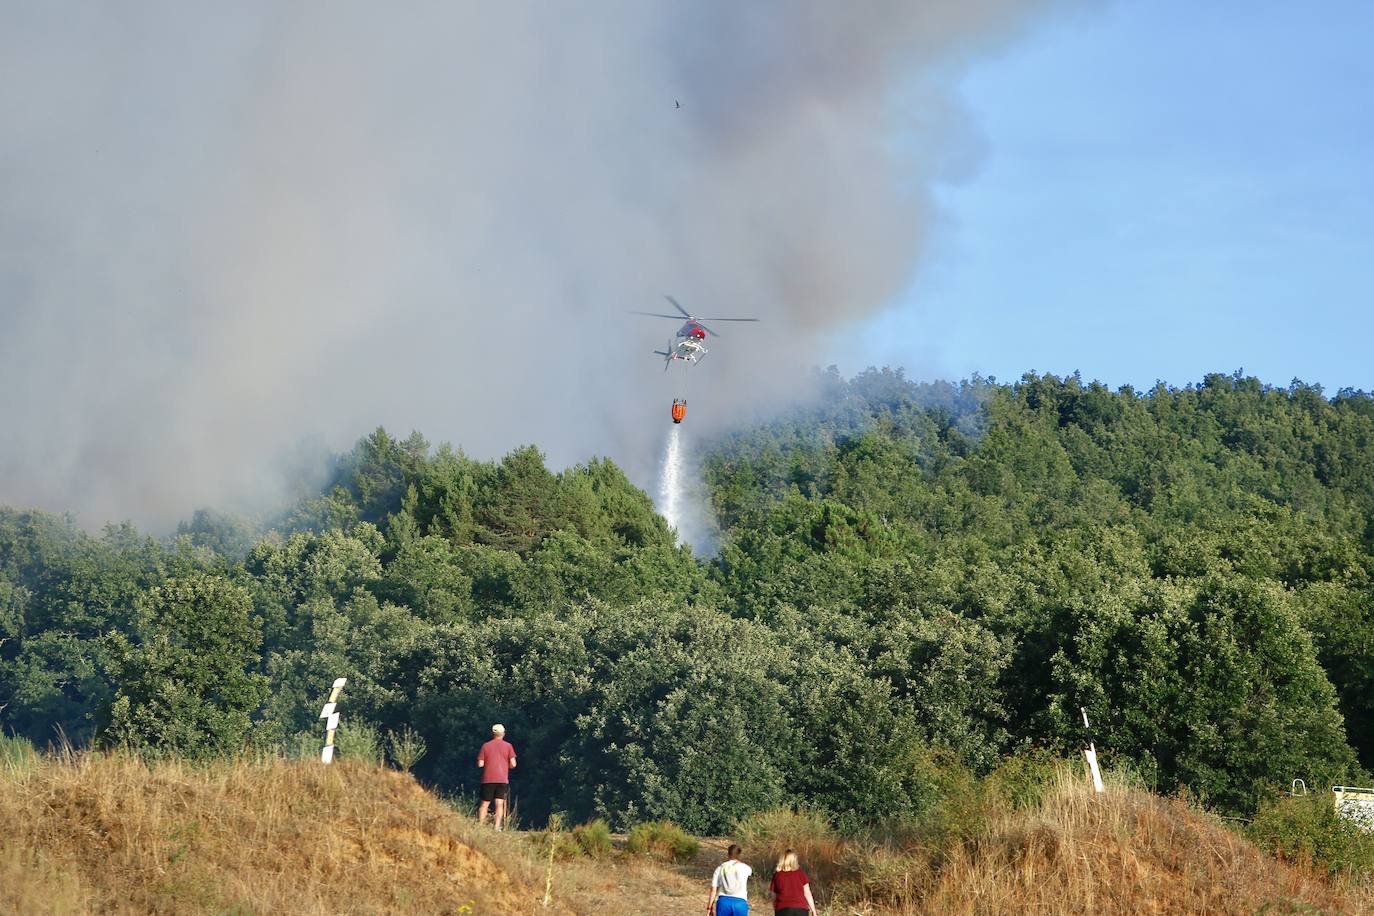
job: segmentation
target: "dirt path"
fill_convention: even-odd
[[[719,837],[701,837],[699,852],[691,863],[658,866],[666,872],[671,870],[686,884],[688,891],[685,896],[646,897],[644,913],[671,916],[704,915],[710,880],[715,868],[725,860],[730,839]],[[771,916],[773,910],[767,894],[768,874],[761,876],[756,873],[749,882],[751,916]],[[821,916],[861,916],[869,911],[836,906],[820,908]]]
[[[729,838],[699,837],[699,851],[691,862],[669,863],[640,857],[619,855],[599,860],[576,858],[561,863],[555,893],[559,901],[580,916],[704,916],[712,872],[726,857]],[[750,881],[750,911],[755,916],[771,916],[773,911],[766,893],[766,876],[755,875]],[[862,916],[857,910],[822,908],[822,916]],[[612,837],[617,848],[623,848],[625,836]]]
[[[585,869],[578,878],[578,894],[569,901],[577,912],[597,913],[603,916],[703,916],[710,887],[710,876],[725,859],[725,849],[731,840],[704,836],[696,859],[680,864],[624,858],[604,862],[600,865],[578,864],[574,868]],[[772,912],[755,887],[751,887],[750,907],[755,912]],[[625,839],[617,835],[616,845],[620,846]]]
[[[642,913],[658,916],[700,916],[705,913],[711,877],[717,865],[725,860],[729,840],[725,838],[703,837],[694,861],[678,864],[644,863],[638,875],[634,864],[625,867],[623,873],[628,880],[620,884],[617,890],[632,897]],[[759,892],[756,880],[751,880],[751,912],[771,913],[768,902]]]

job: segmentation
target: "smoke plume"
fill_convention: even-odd
[[[708,358],[692,371],[691,424],[720,423],[789,392],[825,327],[879,310],[910,281],[932,218],[931,184],[968,168],[977,147],[951,86],[964,63],[1004,41],[1046,2],[1027,0],[823,0],[555,3],[262,3],[5,4],[0,46],[0,503],[77,510],[89,525],[126,517],[160,527],[207,503],[229,508],[272,496],[285,458],[306,441],[341,449],[380,423],[402,436],[414,428],[485,458],[534,441],[556,466],[608,454],[650,486],[679,372],[664,373],[653,356],[677,325],[625,310],[666,311],[665,292],[702,315],[757,315],[763,324],[722,326]]]

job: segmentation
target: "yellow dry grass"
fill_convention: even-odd
[[[0,773],[0,912],[43,914],[291,913],[296,914],[485,914],[567,912],[541,909],[542,890],[503,870],[469,842],[473,825],[402,773],[345,760],[328,767],[312,761],[262,760],[199,765],[171,762],[149,764],[125,755],[82,754],[42,760],[36,767]]]
[[[853,884],[837,889],[850,903],[834,911],[869,914],[1090,914],[1148,914],[1361,913],[1374,911],[1374,900],[1367,887],[1335,883],[1317,872],[1276,861],[1211,815],[1192,810],[1184,801],[1114,785],[1106,795],[1095,795],[1082,780],[1065,776],[1034,810],[997,816],[980,835],[934,860],[915,851],[865,849],[858,863],[850,849]]]
[[[599,916],[698,914],[704,907],[709,870],[724,856],[724,841],[705,840],[697,862],[672,866],[633,856],[556,863],[551,908],[542,908],[546,861],[526,835],[479,829],[468,814],[454,810],[401,773],[355,762],[240,761],[206,765],[144,762],[124,755],[72,754],[0,773],[0,912],[43,914],[276,914],[492,914],[595,913]],[[1115,785],[1107,796],[1094,796],[1079,779],[1065,777],[1034,810],[995,815],[975,838],[940,851],[848,842],[828,833],[809,846],[802,842],[827,914],[1374,913],[1372,888],[1331,882],[1313,871],[1275,861],[1212,817],[1193,811],[1183,802]],[[754,891],[767,887],[765,869]]]

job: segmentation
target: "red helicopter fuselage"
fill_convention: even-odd
[[[695,321],[687,321],[679,330],[676,336],[682,338],[688,338],[700,341],[705,339],[707,335],[706,329],[699,323]]]

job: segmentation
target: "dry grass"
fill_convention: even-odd
[[[524,875],[510,875],[467,841],[474,827],[404,774],[346,760],[326,768],[314,762],[274,760],[197,766],[175,763],[148,764],[124,755],[78,754],[46,759],[28,770],[0,773],[0,911],[40,914],[287,913],[299,914],[500,913],[550,912],[537,908],[541,894]]]
[[[744,859],[752,866],[764,893],[778,861],[787,849],[793,850],[810,879],[819,905],[828,903],[841,878],[841,866],[850,847],[831,826],[825,817],[817,812],[776,809],[747,817],[736,825],[733,839],[742,846]]]
[[[756,858],[755,908],[770,911],[764,896],[775,851],[790,845],[803,856],[827,916],[896,916],[900,914],[1120,914],[1293,914],[1374,912],[1374,884],[1335,884],[1315,870],[1278,863],[1214,817],[1192,810],[1185,802],[1114,784],[1108,796],[1094,796],[1074,770],[1062,773],[1040,803],[1020,812],[998,810],[972,837],[961,842],[920,842],[898,835],[864,841],[844,840],[813,814],[776,811],[748,818],[735,838],[703,839],[701,853],[693,863],[673,867],[624,856],[595,865],[584,860],[564,863],[556,877],[563,902],[576,912],[624,916],[700,913],[710,873],[731,840],[745,841],[746,858]]]
[[[678,916],[699,916],[705,909],[710,870],[703,877],[691,863],[675,867],[639,856],[622,855],[597,862],[581,859],[560,863],[555,877],[554,898],[576,913],[600,916]]]
[[[196,766],[173,763],[146,764],[131,757],[78,754],[0,772],[0,912],[44,914],[112,913],[474,914],[595,913],[599,916],[684,915],[702,911],[711,868],[724,856],[724,841],[706,840],[696,861],[675,866],[623,854],[598,861],[580,858],[556,865],[551,908],[542,909],[546,861],[528,835],[483,829],[418,786],[408,775],[356,762],[333,765],[275,760]],[[1105,797],[1094,797],[1075,775],[1062,777],[1040,804],[1026,811],[997,813],[971,838],[955,844],[844,841],[818,821],[810,838],[807,817],[777,813],[753,819],[756,846],[791,845],[804,853],[830,914],[1133,913],[1349,913],[1374,911],[1374,884],[1334,884],[1315,871],[1275,861],[1214,819],[1191,810],[1184,802],[1118,786]],[[770,869],[764,867],[754,890],[765,888]]]
[[[1116,785],[1106,796],[1095,796],[1079,778],[1064,775],[1036,809],[997,817],[976,837],[934,856],[924,849],[851,848],[841,867],[849,879],[838,891],[849,903],[844,913],[960,914],[1007,913],[1080,914],[1094,913],[1145,914],[1369,913],[1374,902],[1366,887],[1333,884],[1314,871],[1277,862],[1216,819],[1189,809],[1187,803]]]
[[[711,871],[724,857],[724,846],[717,841],[704,840],[696,861],[671,865],[649,857],[625,853],[623,836],[616,839],[622,850],[604,859],[580,857],[556,861],[552,888],[554,904],[574,913],[601,916],[699,916],[704,910]],[[473,837],[475,843],[518,882],[535,883],[542,889],[545,876],[547,845],[539,833],[496,833],[482,831]]]
[[[1022,811],[1010,810],[996,794],[951,793],[946,810],[934,810],[927,822],[891,826],[864,839],[841,839],[822,818],[807,812],[773,811],[742,820],[737,835],[756,867],[760,888],[766,887],[773,857],[786,846],[799,852],[826,914],[889,916],[897,914],[1104,913],[1152,914],[1351,913],[1374,912],[1374,875],[1336,882],[1317,869],[1275,861],[1217,818],[1191,809],[1187,803],[1116,783],[1105,796],[1094,796],[1077,770],[1060,768],[1034,803]]]

